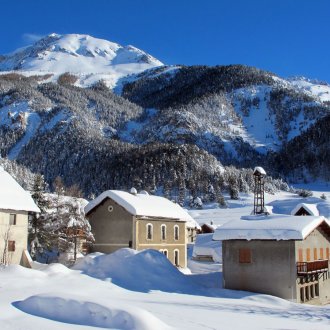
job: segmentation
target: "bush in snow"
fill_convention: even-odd
[[[305,189],[299,189],[301,190],[297,190],[299,191],[297,192],[299,196],[304,197],[304,198],[313,196],[313,192],[309,190]]]
[[[191,198],[190,205],[191,208],[202,209],[203,207],[203,203],[200,197],[194,197],[196,198]]]

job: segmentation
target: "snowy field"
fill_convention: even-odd
[[[60,264],[45,265],[35,264],[33,269],[26,269],[19,266],[10,266],[0,270],[0,330],[37,329],[97,329],[101,328],[116,329],[230,329],[248,329],[315,330],[330,329],[330,306],[316,306],[296,304],[272,296],[221,289],[221,265],[217,263],[200,262],[189,260],[187,269],[182,272],[178,271],[161,253],[151,250],[138,252],[128,249],[122,249],[111,255],[93,254],[81,260],[71,270]],[[230,209],[217,209],[195,210],[190,212],[200,223],[211,221],[219,225],[251,212],[252,196],[244,195],[241,200],[230,202]],[[282,193],[275,196],[267,195],[266,202],[270,203],[280,199],[291,200],[301,202],[301,198],[289,193]],[[330,200],[330,193],[321,188],[319,194],[324,192]]]

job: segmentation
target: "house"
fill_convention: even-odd
[[[10,174],[0,167],[0,250],[0,264],[20,264],[28,267],[29,255],[27,251],[28,231],[28,217],[30,212],[41,212],[35,204],[30,194],[21,187]]]
[[[229,289],[244,290],[274,295],[295,302],[311,302],[319,304],[330,303],[329,257],[330,243],[330,223],[324,216],[295,216],[274,214],[269,216],[265,215],[258,215],[243,217],[239,220],[229,222],[218,228],[214,234],[213,239],[222,241],[223,272],[223,287]]]
[[[324,200],[320,198],[314,197],[310,197],[306,198],[295,198],[275,200],[268,204],[273,208],[273,213],[281,214],[294,215],[302,215],[319,216],[323,216],[329,220],[330,220],[330,203],[328,200]]]
[[[194,225],[194,221],[188,213],[178,205],[162,197],[149,195],[146,192],[137,194],[136,190],[132,188],[131,193],[115,190],[109,190],[104,192],[88,204],[85,208],[85,214],[89,221],[94,235],[95,241],[92,247],[92,251],[107,253],[111,253],[121,248],[128,247],[138,250],[147,249],[155,249],[163,253],[175,266],[186,267],[187,233],[187,223]]]
[[[201,234],[205,234],[214,233],[214,232],[217,227],[215,224],[214,226],[211,220],[211,223],[203,223],[201,226]]]
[[[295,208],[291,211],[291,215],[302,216],[319,216],[320,214],[316,204],[300,203],[298,204],[297,204]]]
[[[221,242],[213,240],[213,233],[206,233],[204,234],[198,234],[196,240],[195,244],[193,245],[192,258],[194,260],[212,262],[216,262],[221,263],[222,261],[221,248]]]

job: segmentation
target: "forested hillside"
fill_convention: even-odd
[[[300,78],[286,80],[266,71],[241,65],[217,66],[167,66],[138,49],[80,35],[50,35],[29,48],[4,57],[0,68],[13,71],[0,73],[0,156],[16,163],[9,162],[13,168],[23,168],[34,173],[42,173],[51,188],[56,177],[62,177],[66,186],[78,185],[86,197],[95,195],[106,189],[128,189],[133,186],[153,193],[162,194],[183,203],[200,196],[205,200],[216,199],[221,200],[223,191],[228,191],[235,198],[238,192],[254,188],[250,169],[257,165],[264,166],[270,176],[298,181],[320,179],[329,180],[329,97],[330,85]],[[96,76],[87,63],[98,63],[98,69],[109,64],[112,68],[120,65],[121,75],[116,75],[109,69],[104,77],[99,72]],[[269,190],[278,189],[283,182],[270,180]],[[73,72],[63,72],[71,64],[75,64]],[[142,72],[141,63],[149,67]],[[52,63],[52,57],[63,63]],[[128,65],[126,76],[122,66]],[[83,72],[87,66],[89,74]],[[17,63],[17,68],[9,66]]]

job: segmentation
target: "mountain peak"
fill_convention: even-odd
[[[18,50],[8,55],[2,56],[0,62],[0,71],[10,71],[14,70],[27,71],[35,71],[50,72],[56,74],[67,72],[83,74],[94,74],[98,73],[109,74],[115,72],[119,74],[119,78],[130,73],[138,73],[150,68],[163,65],[163,63],[142,50],[130,45],[128,46],[122,46],[116,43],[102,39],[95,38],[89,35],[77,34],[65,34],[63,35],[52,33],[35,42],[33,45]]]

